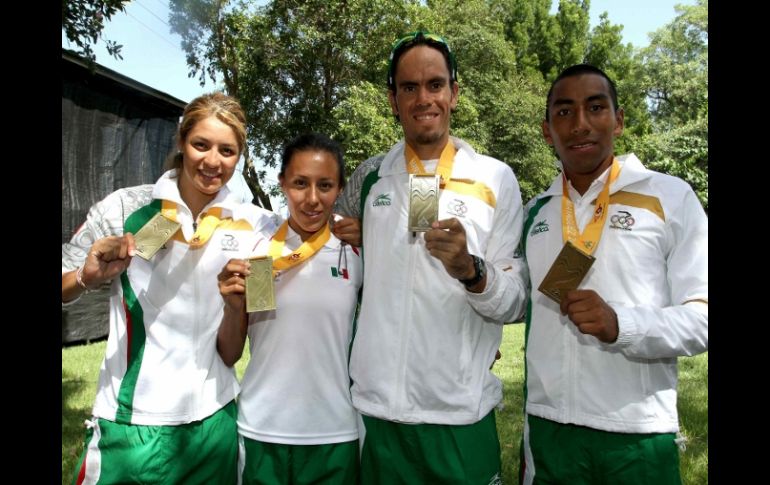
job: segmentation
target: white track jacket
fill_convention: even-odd
[[[488,271],[487,287],[480,295],[467,292],[462,284],[448,274],[440,261],[428,254],[422,233],[408,232],[408,177],[404,156],[404,142],[397,143],[385,156],[378,168],[376,161],[365,162],[353,175],[338,207],[345,214],[363,218],[364,283],[362,304],[350,362],[353,403],[360,412],[382,419],[407,423],[468,424],[477,422],[492,410],[502,399],[502,384],[490,369],[502,338],[502,324],[521,314],[526,296],[526,272],[522,259],[513,257],[521,234],[522,214],[518,184],[511,168],[497,160],[478,154],[466,142],[453,138],[457,150],[451,177],[469,185],[479,181],[489,192],[465,193],[441,189],[439,204],[439,219],[457,218],[465,228],[469,253],[484,257]],[[368,191],[360,214],[361,187]]]
[[[572,423],[610,432],[643,433],[677,432],[678,428],[676,401],[677,377],[677,357],[696,354],[708,350],[708,220],[692,189],[680,179],[645,169],[633,154],[617,157],[622,168],[610,191],[609,213],[595,254],[596,259],[579,288],[595,290],[617,313],[620,334],[616,342],[607,344],[590,335],[581,334],[567,316],[561,315],[558,305],[537,290],[563,245],[561,215],[562,175],[558,175],[549,189],[527,204],[524,241],[532,285],[526,348],[526,410],[528,414],[563,423]],[[579,228],[583,230],[593,213],[595,200],[607,179],[606,172],[581,196],[569,186]]]

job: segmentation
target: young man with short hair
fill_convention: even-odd
[[[590,65],[576,65],[564,70],[550,86],[543,135],[559,156],[562,170],[550,187],[527,204],[522,244],[532,283],[526,335],[526,409],[522,455],[522,483],[565,483],[680,484],[676,406],[677,358],[708,351],[708,221],[694,191],[681,179],[646,169],[633,154],[614,156],[614,138],[623,134],[624,118],[613,83],[604,72]],[[577,289],[567,291],[548,274],[553,267],[563,282],[566,274],[588,267]],[[568,243],[576,248],[571,261],[558,257]],[[590,266],[582,266],[591,256],[595,259]]]

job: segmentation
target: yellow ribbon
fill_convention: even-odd
[[[470,196],[481,200],[493,208],[496,208],[496,199],[493,192],[484,183],[469,179],[452,179],[451,176],[456,149],[451,139],[450,139],[442,151],[435,171],[440,175],[440,188],[453,192]],[[426,170],[420,158],[409,144],[405,144],[405,155],[407,171],[411,174],[429,174]]]
[[[569,196],[566,176],[563,171],[562,225],[563,242],[569,241],[589,256],[593,254],[597,247],[603,231],[608,214],[609,196],[609,190],[611,185],[618,177],[620,170],[620,166],[617,159],[613,159],[608,180],[596,200],[596,207],[592,218],[581,235],[576,221],[574,205]]]
[[[231,218],[221,219],[222,208],[218,207],[214,207],[205,212],[200,222],[197,226],[195,233],[188,243],[191,248],[199,248],[205,245],[210,238],[217,227],[227,222],[231,221]],[[177,203],[163,199],[162,204],[161,212],[164,217],[177,222]],[[179,230],[177,234],[182,234]]]
[[[491,189],[482,182],[469,179],[456,179],[452,178],[446,183],[444,190],[470,196],[478,199],[484,202],[492,208],[496,208],[496,198]]]
[[[168,219],[173,221],[178,222],[176,215],[177,213],[177,204],[171,201],[163,199],[162,202],[161,214]]]
[[[328,222],[319,230],[311,236],[298,248],[286,256],[282,256],[282,254],[288,229],[288,221],[285,221],[280,227],[273,237],[269,247],[268,253],[273,259],[273,277],[280,271],[285,270],[297,265],[305,261],[311,257],[323,247],[328,241],[330,237],[330,230]]]
[[[451,139],[450,139],[441,152],[438,164],[436,168],[436,173],[441,177],[440,182],[441,188],[450,179],[456,150]],[[409,144],[405,142],[405,151],[406,167],[409,174],[430,174],[426,170],[420,158]]]

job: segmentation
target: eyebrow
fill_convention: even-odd
[[[557,98],[552,102],[552,106],[570,105],[575,104],[576,101],[570,98]],[[600,100],[607,101],[610,99],[609,95],[602,93],[597,93],[599,94],[592,95],[586,98],[584,102],[588,102]]]
[[[568,98],[558,98],[553,100],[552,105],[553,107],[557,106],[574,104],[576,102],[572,99]]]
[[[438,83],[446,84],[448,82],[448,78],[444,76],[437,76],[432,78],[431,78],[426,81],[427,84]],[[420,84],[418,81],[410,80],[404,80],[396,84],[401,87],[416,86]]]
[[[312,176],[300,173],[299,173],[293,175],[294,178],[308,179]],[[332,177],[322,177],[317,179],[320,181],[334,180],[336,178]]]
[[[211,139],[205,136],[201,135],[194,135],[190,137],[190,142],[196,141],[200,141],[204,142],[208,144],[215,144]],[[232,144],[228,142],[220,143],[219,142],[219,146],[224,148],[237,149],[237,144]]]
[[[596,100],[608,101],[610,98],[610,96],[604,93],[600,93],[587,97],[586,101],[590,102],[591,101],[598,101]]]

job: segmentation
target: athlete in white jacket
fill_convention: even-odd
[[[490,369],[501,341],[503,324],[521,314],[526,296],[526,272],[522,260],[513,257],[519,241],[522,216],[519,187],[511,168],[499,161],[475,152],[466,142],[449,136],[450,115],[457,102],[456,59],[443,38],[423,31],[411,33],[393,44],[388,79],[390,107],[402,126],[405,138],[384,155],[363,163],[352,176],[349,187],[337,204],[341,213],[362,219],[365,270],[363,297],[350,365],[353,403],[362,414],[366,432],[362,455],[362,479],[364,483],[498,483],[500,479],[500,451],[493,409],[502,399],[502,385]],[[409,173],[441,173],[442,181],[438,199],[438,220],[425,234],[408,230]]]
[[[76,483],[235,483],[237,455],[236,407],[234,400],[239,390],[234,371],[223,363],[216,350],[216,336],[224,305],[218,294],[216,274],[230,257],[248,257],[256,242],[258,233],[276,229],[270,213],[242,201],[225,186],[245,146],[245,119],[237,100],[219,93],[198,97],[186,107],[178,134],[179,153],[173,158],[173,167],[154,184],[118,190],[91,208],[86,222],[62,248],[62,302],[71,303],[84,292],[112,280],[110,303],[110,330],[84,453],[76,473]],[[134,234],[158,214],[181,225],[148,261],[135,255]]]
[[[623,132],[623,116],[613,84],[603,72],[586,64],[567,68],[552,85],[543,128],[546,140],[557,149],[563,169],[550,188],[527,204],[522,248],[528,264],[532,284],[530,309],[527,313],[526,365],[526,419],[524,431],[523,483],[679,483],[678,450],[675,442],[678,425],[676,405],[677,357],[708,351],[708,220],[692,189],[680,179],[645,169],[634,155],[614,157],[612,140]],[[596,258],[579,287],[562,295],[560,305],[537,290],[567,240]]]

